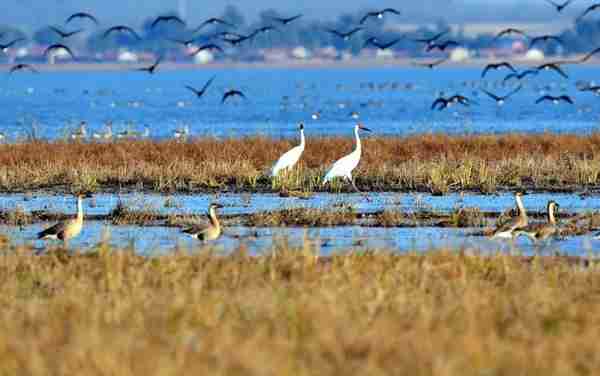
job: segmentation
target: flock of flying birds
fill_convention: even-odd
[[[190,56],[196,55],[202,51],[224,52],[218,41],[235,47],[252,40],[259,35],[275,31],[281,32],[285,26],[301,18],[303,14],[298,14],[291,17],[273,17],[271,25],[263,26],[245,35],[236,31],[236,25],[221,18],[211,17],[192,30],[188,38],[168,40],[191,50]],[[562,66],[585,63],[600,51],[597,47],[578,60],[564,60],[545,63],[519,72],[509,61],[487,64],[480,75],[483,79],[490,70],[506,70],[510,73],[504,78],[503,83],[513,79],[519,81],[527,77],[536,75],[541,71],[552,71],[564,78],[569,77]],[[347,30],[339,30],[324,27],[323,31],[347,41],[365,29],[364,25],[372,19],[380,20],[387,16],[400,16],[401,11],[391,8],[368,12],[360,19],[359,24]],[[427,38],[416,39],[414,42],[423,44],[426,52],[438,51],[442,52],[460,46],[459,42],[444,37],[450,32],[446,30]],[[525,31],[514,28],[508,28],[499,32],[493,39],[495,41],[505,36],[516,35],[529,40],[529,49],[540,44],[553,43],[564,44],[559,36],[545,35],[530,37]],[[457,94],[449,97],[438,97],[431,105],[432,110],[443,110],[455,104],[469,106],[471,102],[467,97]],[[143,39],[133,28],[126,25],[117,25],[107,28],[102,34],[102,38],[109,38],[114,35],[125,34],[137,40]],[[373,47],[382,50],[388,49],[403,39],[402,37],[389,41],[381,41],[378,37],[370,36],[364,40],[363,48]],[[89,12],[77,12],[68,17],[65,22],[66,27],[76,20],[83,20],[91,23],[96,27],[101,26],[98,18]],[[149,28],[153,29],[164,23],[175,23],[186,27],[186,22],[176,15],[155,17]],[[209,25],[220,25],[224,30],[209,36],[210,43],[198,44],[200,36],[195,35]],[[73,59],[77,58],[71,48],[64,41],[48,46],[44,52],[44,57],[55,51],[64,51]],[[499,95],[485,90],[481,91],[501,105],[522,89],[520,85],[505,95]],[[536,103],[549,102],[556,104],[563,102],[574,104],[573,99],[567,95],[554,96],[545,95],[537,99]],[[54,26],[48,26],[56,35],[65,40],[85,30],[83,29],[66,31]],[[202,97],[214,80],[213,76],[199,89],[189,85],[184,86],[198,98]],[[221,102],[225,103],[228,99],[236,97],[248,99],[241,90],[231,89],[223,93]],[[155,74],[164,57],[160,56],[149,66],[135,69],[150,74]],[[450,57],[446,56],[435,61],[420,63],[415,62],[414,65],[432,69],[448,61]],[[9,73],[25,70],[38,72],[31,64],[19,63],[10,68]],[[552,0],[545,0],[560,13],[575,0],[568,0],[560,4]],[[588,7],[576,19],[577,23],[592,12],[600,10],[600,2]],[[4,44],[0,44],[0,51],[6,53],[25,38],[18,38]],[[579,89],[600,95],[600,86],[587,86]]]

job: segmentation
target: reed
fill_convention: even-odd
[[[271,375],[354,375],[377,374],[447,375],[592,375],[600,366],[597,343],[600,332],[600,269],[593,261],[584,268],[559,258],[525,259],[503,255],[479,256],[450,251],[398,255],[383,251],[349,252],[325,258],[309,245],[294,249],[281,241],[263,256],[247,257],[243,247],[229,256],[216,256],[212,249],[147,258],[103,245],[88,254],[71,253],[56,249],[47,255],[33,256],[30,250],[0,245],[0,360],[4,374],[52,375],[77,374],[177,375],[188,374]]]
[[[194,139],[187,142],[161,141],[128,141],[109,143],[34,142],[19,144],[0,145],[0,189],[4,191],[22,191],[34,189],[108,191],[126,188],[167,192],[223,191],[230,190],[257,192],[285,189],[289,190],[310,191],[323,189],[320,183],[324,171],[332,162],[352,149],[352,138],[310,138],[298,169],[281,179],[273,181],[268,177],[270,168],[280,155],[291,146],[293,142],[259,137],[247,138],[218,140],[213,138]],[[535,135],[498,135],[464,136],[426,135],[407,137],[374,137],[365,139],[363,158],[355,174],[359,186],[364,190],[419,191],[443,194],[452,191],[471,190],[490,192],[500,189],[573,190],[598,187],[600,170],[600,133],[584,136],[547,134]],[[331,189],[350,190],[345,184]]]

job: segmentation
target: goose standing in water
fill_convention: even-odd
[[[359,122],[354,128],[355,139],[356,141],[356,146],[353,152],[343,157],[334,163],[325,176],[323,181],[323,185],[338,177],[341,177],[347,179],[355,190],[360,193],[360,191],[356,186],[351,172],[356,168],[360,161],[362,149],[359,134],[360,130],[371,132],[371,130],[365,127]]]
[[[216,214],[216,209],[223,208],[223,206],[215,203],[211,203],[208,210],[208,216],[210,222],[208,226],[196,225],[190,227],[183,230],[182,232],[189,235],[198,240],[203,241],[208,241],[215,240],[219,238],[222,232],[221,227]]]
[[[517,206],[518,212],[518,216],[513,218],[507,222],[496,229],[492,235],[492,238],[514,238],[517,234],[517,230],[523,230],[528,224],[528,220],[525,208],[522,201],[522,193],[518,191],[515,195],[515,201]]]
[[[298,146],[294,147],[282,155],[272,168],[272,172],[271,176],[274,177],[278,176],[279,173],[284,170],[288,170],[292,169],[294,165],[298,162],[305,148],[305,140],[304,127],[303,123],[299,123],[300,137],[300,143]]]
[[[38,233],[38,239],[47,240],[53,239],[62,240],[65,244],[71,239],[79,235],[82,229],[84,216],[83,213],[83,200],[84,196],[80,194],[81,195],[77,195],[77,213],[76,218],[60,222]]]
[[[527,236],[534,241],[545,240],[555,235],[558,231],[558,229],[555,216],[559,207],[559,205],[554,201],[549,201],[547,205],[547,223],[541,224],[536,224],[528,226],[523,229],[516,232],[516,236],[523,235]]]

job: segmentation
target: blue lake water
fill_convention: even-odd
[[[0,79],[0,100],[3,110],[0,130],[8,134],[10,140],[29,132],[34,122],[39,137],[50,139],[62,138],[82,120],[89,122],[89,131],[100,131],[106,121],[112,121],[115,133],[127,129],[130,121],[132,130],[142,131],[145,124],[149,127],[151,138],[170,138],[176,129],[188,124],[192,136],[234,137],[259,134],[280,137],[296,137],[295,123],[305,121],[309,135],[350,135],[354,120],[348,115],[355,110],[362,121],[379,134],[403,135],[433,132],[457,134],[521,132],[567,132],[586,133],[598,130],[599,120],[598,99],[594,94],[577,92],[576,85],[578,81],[592,82],[600,77],[596,67],[567,67],[571,79],[564,79],[552,72],[544,72],[523,82],[523,89],[501,107],[482,93],[480,87],[501,95],[513,89],[517,83],[502,83],[505,72],[490,72],[482,82],[479,68],[444,68],[433,70],[401,67],[302,69],[297,68],[241,69],[164,70],[153,76],[131,70],[126,65],[121,72],[46,72],[39,74],[14,74]],[[470,107],[456,106],[444,111],[430,111],[431,102],[441,93],[445,95],[462,94],[476,102]],[[575,105],[534,104],[541,94],[570,95],[575,99]],[[221,105],[221,96],[229,88],[241,89],[249,100],[237,100]],[[203,99],[198,99],[183,86],[201,87],[213,74],[216,78]],[[320,111],[321,119],[314,121],[310,115]]]

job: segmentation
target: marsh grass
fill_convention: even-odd
[[[30,250],[3,247],[0,253],[0,358],[3,374],[52,375],[195,375],[364,375],[387,374],[414,375],[594,375],[600,366],[597,342],[600,335],[600,269],[594,261],[585,268],[558,258],[535,258],[527,260],[504,255],[480,256],[454,251],[399,255],[381,251],[346,252],[325,259],[309,247],[294,248],[281,241],[263,256],[249,257],[243,247],[229,256],[216,256],[212,249],[147,258],[103,245],[85,255],[57,249],[47,255],[33,256]]]
[[[257,137],[248,138],[219,140],[211,138],[194,139],[187,142],[161,141],[128,141],[109,143],[32,142],[0,145],[0,189],[7,191],[22,191],[36,189],[77,189],[91,192],[125,187],[163,192],[191,192],[203,190],[220,191],[232,190],[258,192],[285,189],[295,191],[352,191],[343,181],[323,187],[321,181],[325,170],[336,160],[353,149],[353,140],[349,138],[310,138],[298,167],[273,182],[269,175],[272,165],[291,145],[289,141]],[[585,136],[544,134],[540,135],[513,135],[496,136],[461,136],[427,135],[406,137],[373,137],[365,140],[362,160],[354,174],[358,186],[364,190],[417,191],[445,194],[452,191],[471,190],[489,193],[502,188],[548,190],[570,190],[598,188],[600,171],[600,134]]]

